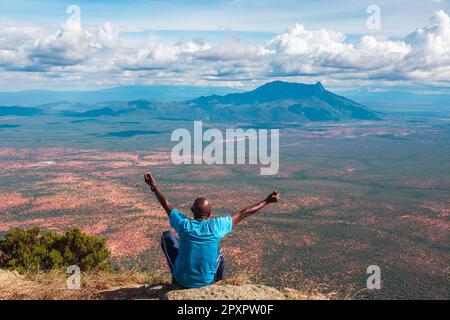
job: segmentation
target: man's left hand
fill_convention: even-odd
[[[280,193],[277,191],[275,191],[271,193],[266,199],[267,202],[270,203],[278,202],[280,199]]]

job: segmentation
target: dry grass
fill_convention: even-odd
[[[167,284],[171,283],[171,277],[166,273],[152,273],[152,274],[135,270],[123,270],[118,272],[108,272],[86,273],[83,275],[82,282],[82,286],[87,289],[94,291],[109,290],[115,288],[120,288],[134,286],[150,286],[154,285]]]
[[[11,276],[0,281],[0,299],[7,300],[80,300],[101,299],[104,292],[120,288],[123,289],[136,289],[154,285],[169,284],[170,278],[165,274],[152,274],[140,272],[133,270],[129,271],[107,272],[90,272],[81,274],[81,289],[75,290],[71,290],[67,288],[67,276],[63,270],[53,270],[47,272],[29,273]],[[110,298],[115,298],[111,295]]]
[[[245,269],[245,270],[225,278],[225,280],[221,282],[221,284],[226,285],[237,285],[252,284],[259,283],[261,278],[261,274],[259,272],[251,271],[247,269]]]

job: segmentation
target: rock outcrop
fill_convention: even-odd
[[[262,285],[247,284],[238,286],[232,285],[213,285],[205,287],[192,289],[184,289],[168,291],[163,297],[163,299],[170,300],[283,300],[287,298],[286,295],[274,288],[268,286]]]

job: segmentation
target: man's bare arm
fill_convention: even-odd
[[[170,213],[174,208],[172,204],[170,203],[168,199],[161,191],[157,186],[154,178],[150,172],[149,172],[144,175],[145,181],[151,188],[152,190],[155,194],[159,202],[168,215],[170,215]]]
[[[280,196],[279,192],[275,191],[274,191],[264,200],[246,208],[238,212],[236,212],[231,214],[232,218],[233,227],[234,227],[245,218],[257,212],[266,206],[267,204],[279,201],[280,197]]]

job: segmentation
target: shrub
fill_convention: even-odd
[[[106,260],[110,256],[110,252],[106,246],[106,240],[101,237],[84,233],[76,228],[68,230],[63,235],[52,231],[44,232],[38,227],[34,227],[30,229],[16,228],[6,233],[0,240],[0,267],[17,270],[22,273],[28,271],[45,271],[56,268],[66,268],[71,265],[77,265],[82,271],[95,270],[111,270],[111,263]]]

